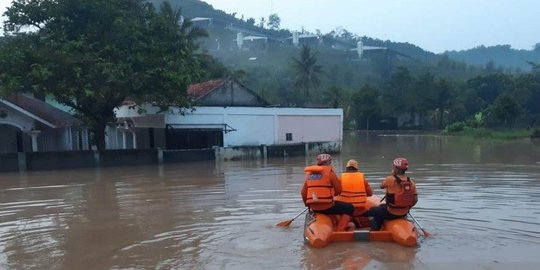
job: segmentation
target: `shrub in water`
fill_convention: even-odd
[[[464,130],[466,126],[464,122],[456,122],[447,126],[445,129],[446,132],[459,132]]]

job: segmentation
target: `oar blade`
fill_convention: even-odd
[[[276,225],[276,226],[281,227],[287,227],[291,224],[293,220],[284,220],[286,221],[282,221],[277,224]]]
[[[431,234],[424,229],[422,229],[422,231],[424,235],[425,238],[427,238],[431,237]]]

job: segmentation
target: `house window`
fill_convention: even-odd
[[[292,141],[293,140],[292,133],[286,133],[286,141]]]

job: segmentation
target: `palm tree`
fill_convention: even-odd
[[[309,46],[303,45],[302,49],[300,53],[300,59],[293,58],[293,67],[296,72],[296,77],[295,86],[303,90],[305,99],[308,100],[310,97],[310,89],[315,89],[319,87],[321,82],[320,77],[324,73],[321,65],[317,65],[317,61],[316,54],[312,54]]]

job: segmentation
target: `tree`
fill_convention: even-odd
[[[414,80],[411,88],[406,94],[406,101],[408,105],[408,109],[411,114],[419,113],[421,120],[425,114],[429,110],[431,103],[431,101],[436,93],[437,85],[434,76],[430,73],[426,73],[421,75],[420,75]]]
[[[437,120],[439,129],[442,129],[444,125],[444,115],[448,113],[451,107],[454,100],[453,91],[453,86],[448,80],[444,79],[439,79],[437,82],[436,92],[433,100],[431,101],[432,107],[436,113]]]
[[[310,96],[310,89],[317,89],[320,85],[321,80],[320,77],[324,73],[322,68],[323,67],[317,64],[317,59],[316,54],[312,53],[310,47],[303,45],[301,50],[299,59],[293,58],[293,64],[292,66],[296,73],[295,86],[303,90],[305,100],[309,100]]]
[[[401,113],[408,111],[407,97],[412,88],[412,86],[414,79],[411,75],[409,70],[404,67],[399,67],[395,73],[391,77],[383,89],[383,93],[382,97],[384,102],[384,106],[383,109],[386,114],[391,115],[397,116]]]
[[[281,21],[280,17],[276,14],[271,14],[268,19],[268,20],[267,24],[270,29],[275,30],[279,30]]]
[[[255,19],[251,17],[247,19],[246,22],[248,24],[254,26],[255,24]]]
[[[527,62],[531,67],[531,71],[534,73],[540,73],[540,63],[538,63],[531,61],[527,61]],[[540,44],[536,44],[539,45],[540,45]],[[540,49],[539,50],[540,52]]]
[[[324,102],[333,108],[338,108],[342,105],[344,97],[344,91],[341,87],[333,86],[329,88],[324,92],[323,93],[323,98]]]
[[[482,100],[481,109],[487,108],[503,91],[509,89],[512,84],[511,76],[506,74],[498,73],[494,74],[490,74],[485,76],[479,76],[469,80],[467,83],[469,87],[473,88],[476,92],[479,98]]]
[[[261,17],[260,19],[259,26],[260,28],[264,28],[266,20],[264,17]]]
[[[139,104],[150,101],[163,106],[173,105],[183,107],[190,106],[185,91],[191,83],[199,81],[205,75],[195,51],[199,48],[194,40],[205,33],[190,27],[190,20],[182,20],[180,10],[174,10],[168,2],[163,3],[158,13],[151,4],[143,0],[46,0],[38,1],[14,0],[6,12],[5,30],[9,40],[8,46],[19,46],[17,52],[3,61],[8,62],[9,66],[1,65],[0,85],[12,92],[22,91],[51,96],[64,105],[70,106],[91,129],[94,142],[99,149],[105,149],[104,131],[107,124],[115,120],[114,110],[128,98]]]
[[[511,94],[507,93],[503,93],[496,99],[493,105],[492,111],[493,115],[496,119],[502,120],[506,126],[511,128],[514,121],[521,114],[522,110],[521,106],[517,101]]]
[[[533,51],[537,53],[540,53],[540,43],[536,43],[533,48]]]
[[[377,88],[372,87],[368,85],[364,85],[359,92],[354,93],[352,97],[352,112],[353,116],[356,121],[357,127],[360,128],[360,123],[365,122],[365,126],[366,130],[369,130],[369,124],[372,117],[373,116],[381,112],[380,99],[380,94]]]

